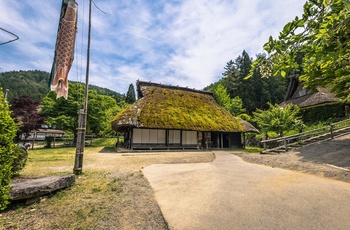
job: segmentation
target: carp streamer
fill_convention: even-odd
[[[77,16],[78,4],[73,0],[63,0],[62,5],[59,25],[58,29],[57,38],[55,49],[55,54],[53,63],[50,75],[50,89],[57,92],[57,98],[61,97],[63,96],[66,100],[68,97],[68,74],[73,62],[74,56],[74,52],[75,40],[77,29]]]

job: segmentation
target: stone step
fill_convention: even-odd
[[[33,179],[29,179],[16,181],[11,183],[12,189],[9,194],[12,201],[20,200],[31,199],[46,195],[71,186],[73,182],[75,182],[75,174],[68,174],[70,175],[57,176],[53,176]]]

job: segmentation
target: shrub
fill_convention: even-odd
[[[52,136],[46,136],[45,139],[45,148],[51,148],[52,147],[52,143],[54,139],[54,137]]]
[[[323,104],[309,107],[300,109],[300,114],[304,123],[314,123],[320,121],[325,121],[331,118],[341,118],[345,116],[345,105],[342,103],[331,103],[327,104]]]
[[[17,145],[14,149],[14,158],[12,166],[12,177],[17,176],[18,176],[20,171],[25,167],[27,160],[28,156],[28,152],[27,151],[23,149],[18,146]]]
[[[7,206],[9,202],[9,192],[11,188],[10,186],[12,170],[13,161],[14,155],[13,156],[14,145],[13,141],[16,134],[18,128],[15,123],[13,119],[11,118],[8,104],[5,98],[1,87],[0,90],[0,210],[4,210]]]

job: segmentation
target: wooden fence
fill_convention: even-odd
[[[308,131],[293,135],[272,139],[262,140],[261,142],[265,148],[261,153],[276,152],[286,152],[292,148],[301,146],[310,143],[314,142],[328,139],[332,139],[336,136],[346,135],[350,133],[350,118],[336,123],[332,123],[328,126]]]

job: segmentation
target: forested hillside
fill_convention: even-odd
[[[22,95],[27,95],[31,98],[37,100],[41,100],[46,94],[49,90],[49,81],[50,77],[48,72],[37,70],[32,70],[28,71],[12,71],[0,73],[0,86],[4,89],[2,90],[9,89],[8,98],[10,101],[15,97],[17,98]],[[93,85],[89,85],[89,89],[95,91],[99,94],[110,96],[114,98],[118,101],[123,100],[124,95],[106,88],[101,87]],[[70,81],[71,83],[75,84],[78,82]]]
[[[9,91],[7,97],[11,102],[14,97],[17,98],[22,95],[27,95],[31,98],[37,100],[41,100],[48,91],[49,89],[48,87],[49,73],[43,71],[36,70],[32,71],[13,71],[0,73],[0,86],[4,89],[2,90],[8,89]]]
[[[212,84],[205,88],[204,90],[213,92],[219,83],[224,87],[231,98],[238,97],[242,99],[243,107],[246,109],[248,114],[250,114],[257,109],[264,109],[268,108],[267,102],[274,104],[282,102],[286,93],[289,79],[278,76],[266,78],[262,78],[260,72],[256,71],[251,78],[245,79],[249,74],[253,60],[245,50],[236,59],[228,61],[224,68],[223,77],[219,81]]]

